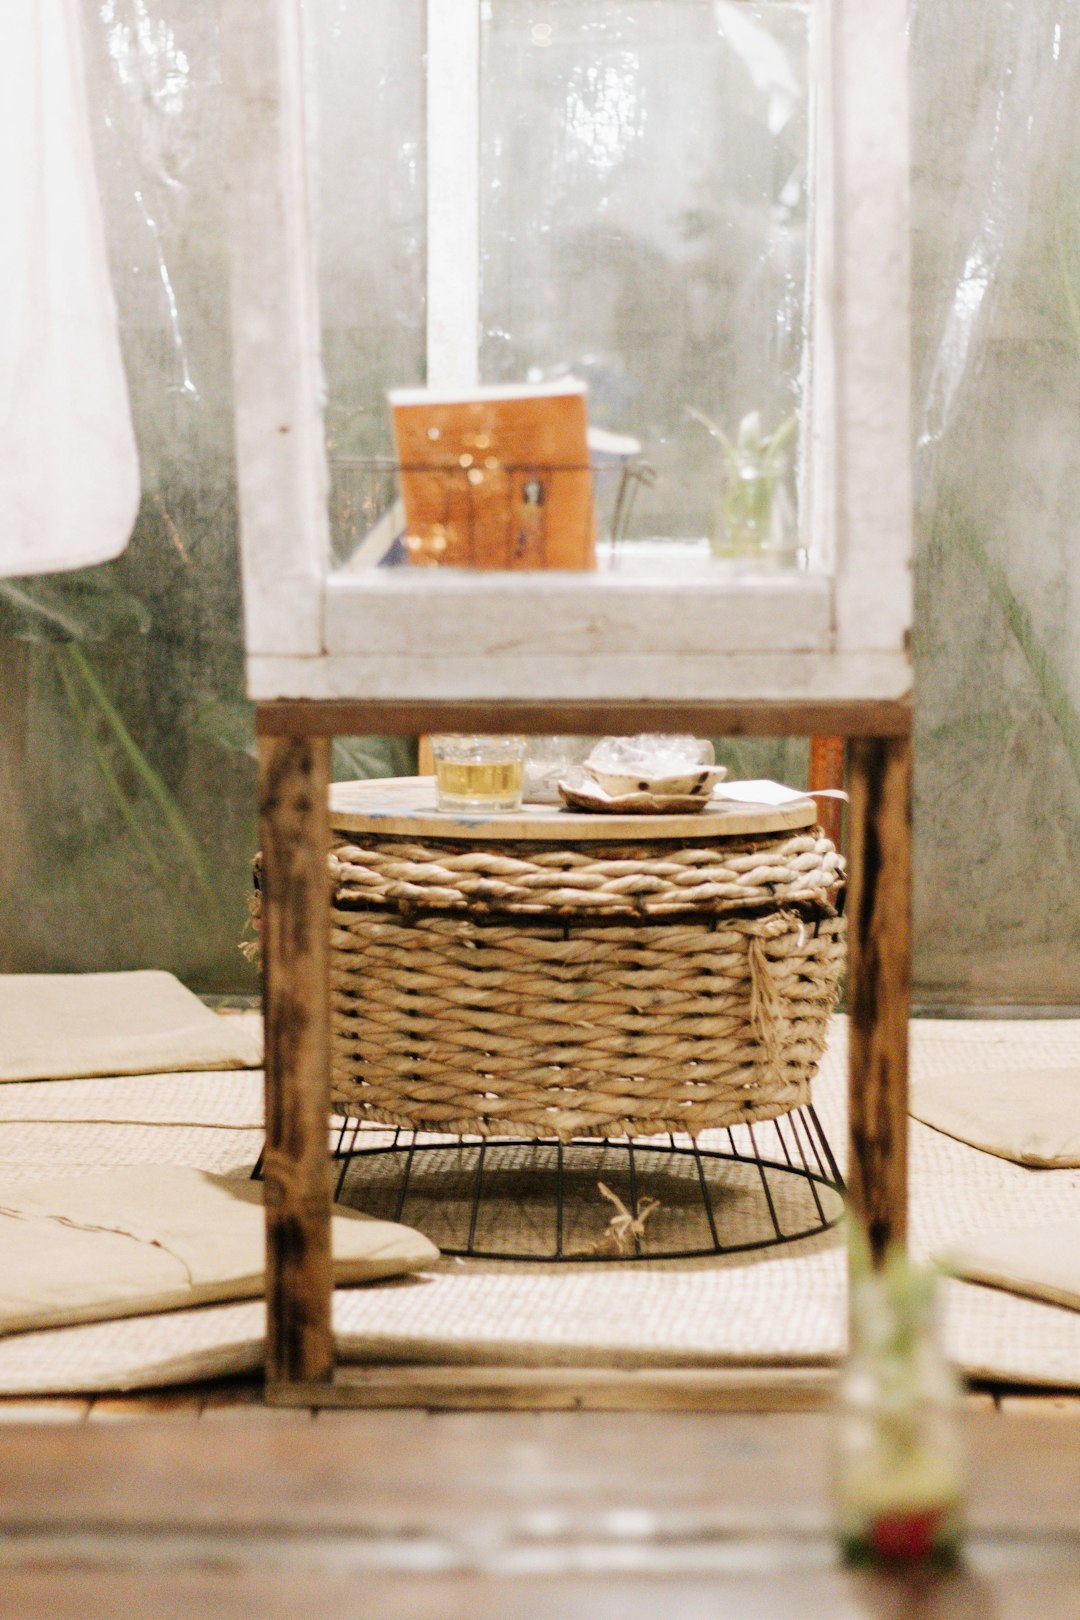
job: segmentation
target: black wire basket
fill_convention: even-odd
[[[480,1260],[555,1262],[671,1260],[716,1257],[770,1248],[825,1233],[843,1215],[843,1180],[815,1109],[811,1104],[770,1121],[708,1134],[708,1147],[691,1137],[548,1140],[435,1136],[396,1130],[387,1141],[352,1119],[339,1124],[332,1150],[337,1167],[335,1198],[370,1215],[418,1227],[448,1255]]]
[[[775,1119],[709,1133],[705,1147],[692,1137],[536,1139],[445,1136],[396,1129],[386,1133],[348,1117],[333,1124],[334,1199],[375,1218],[406,1223],[424,1232],[446,1255],[478,1260],[542,1262],[667,1261],[720,1257],[766,1249],[821,1235],[835,1227],[843,1214],[844,1181],[814,1106],[808,1104]],[[261,1153],[252,1177],[263,1173]]]

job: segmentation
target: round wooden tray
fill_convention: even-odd
[[[330,795],[330,824],[335,831],[471,840],[533,840],[549,842],[651,841],[657,839],[720,838],[790,831],[814,825],[819,812],[809,797],[780,807],[735,805],[676,815],[608,814],[573,811],[552,805],[524,804],[519,811],[463,814],[438,811],[435,802],[435,779],[431,776],[375,779],[332,784]]]

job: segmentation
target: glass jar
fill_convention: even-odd
[[[838,1397],[835,1482],[837,1527],[843,1553],[850,1563],[950,1567],[957,1559],[962,1532],[963,1462],[959,1429],[960,1397],[958,1380],[941,1347],[934,1280],[898,1261],[853,1282],[850,1350]]]
[[[528,738],[524,771],[523,797],[529,803],[560,804],[558,784],[573,769],[584,761],[594,743],[595,738],[563,735],[539,735]]]
[[[744,415],[733,438],[716,422],[692,405],[688,413],[706,429],[719,451],[716,471],[717,493],[709,539],[712,557],[754,568],[791,567],[798,561],[798,530],[792,497],[787,449],[797,430],[796,416],[790,415],[768,434],[763,431],[760,413],[754,410]]]
[[[797,537],[794,511],[787,485],[787,465],[783,462],[767,470],[750,462],[724,468],[710,545],[714,558],[744,562],[770,568],[794,566],[797,556]]]
[[[521,807],[526,738],[514,735],[478,735],[440,734],[431,737],[436,782],[436,803],[440,810],[461,813],[479,813],[517,810]]]

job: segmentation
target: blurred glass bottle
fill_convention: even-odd
[[[853,1265],[849,1356],[840,1381],[836,1426],[835,1482],[837,1530],[845,1559],[857,1564],[950,1567],[958,1558],[962,1536],[963,1458],[960,1431],[960,1384],[943,1351],[939,1332],[937,1274],[928,1268],[913,1267],[903,1254],[892,1255],[881,1270],[871,1268],[861,1241]]]

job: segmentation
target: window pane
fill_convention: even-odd
[[[482,8],[481,194],[481,376],[490,383],[574,372],[588,380],[592,423],[639,438],[661,479],[637,499],[631,534],[703,539],[715,525],[721,445],[690,412],[700,411],[733,439],[745,417],[758,412],[764,438],[798,410],[806,326],[807,102],[807,7],[801,4],[711,0],[559,0],[486,0]]]
[[[331,477],[331,526],[335,556],[347,557],[393,494],[393,474],[372,472],[370,458],[391,457],[393,447],[386,401],[387,388],[425,380],[426,195],[424,33],[424,0],[321,0],[305,6],[312,186],[326,390],[326,429]]]

